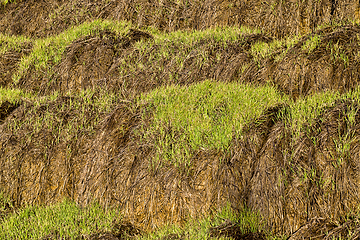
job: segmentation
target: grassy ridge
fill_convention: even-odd
[[[113,31],[121,35],[128,31],[132,24],[125,22],[105,21],[97,20],[93,22],[87,23],[71,28],[64,32],[56,36],[52,36],[44,39],[38,39],[34,41],[34,47],[30,55],[22,59],[19,65],[19,69],[13,77],[15,83],[21,78],[31,65],[34,66],[36,71],[45,70],[51,72],[51,66],[52,66],[60,62],[64,52],[67,46],[72,42],[79,38],[93,34],[102,30],[106,30]],[[16,40],[10,37],[9,42],[14,44],[8,47],[18,46],[18,37]],[[24,41],[25,38],[19,37],[20,42]]]
[[[234,135],[241,135],[241,131],[244,126],[261,115],[264,110],[277,104],[282,104],[289,99],[282,96],[271,86],[256,87],[234,83],[222,83],[211,81],[204,81],[204,82],[186,87],[172,86],[157,89],[141,98],[141,101],[149,103],[154,107],[154,118],[152,122],[151,130],[147,131],[148,135],[153,136],[159,133],[159,137],[155,141],[159,150],[157,158],[162,161],[178,161],[188,161],[192,158],[190,153],[201,148],[203,149],[224,150],[228,149],[231,141]],[[166,134],[166,128],[163,127],[171,126],[174,132],[180,133],[180,135],[172,135]]]
[[[139,104],[155,109],[151,129],[148,133],[150,137],[157,132],[164,132],[169,124],[178,130],[182,134],[175,139],[167,139],[168,135],[163,138],[158,138],[156,143],[159,150],[159,159],[172,161],[189,159],[190,156],[183,154],[199,148],[217,149],[226,150],[231,139],[233,131],[237,131],[237,135],[241,134],[242,126],[258,117],[265,109],[278,104],[288,104],[290,108],[289,126],[294,133],[299,133],[301,126],[314,120],[320,115],[323,108],[331,106],[337,99],[350,99],[360,102],[360,89],[343,94],[332,92],[321,93],[303,98],[295,102],[285,96],[281,96],[275,89],[269,86],[256,87],[234,83],[227,84],[210,81],[200,83],[186,87],[172,86],[157,89],[139,98]],[[34,239],[58,231],[61,236],[67,236],[72,239],[82,234],[90,234],[95,231],[94,225],[89,226],[89,223],[97,222],[97,226],[101,226],[103,220],[109,225],[115,218],[114,214],[101,218],[96,206],[90,212],[96,212],[97,218],[82,223],[86,225],[70,226],[62,231],[57,229],[58,223],[54,220],[63,218],[55,215],[67,213],[62,217],[69,217],[70,221],[77,219],[91,219],[90,213],[80,213],[74,204],[65,201],[63,207],[73,209],[68,213],[62,209],[60,204],[46,209],[30,206],[14,215],[9,215],[9,219],[3,222],[3,236],[10,236],[6,234],[15,234],[17,239]],[[153,239],[170,234],[185,234],[193,239],[204,239],[208,232],[209,224],[217,225],[221,219],[228,219],[229,215],[222,215],[217,221],[206,219],[201,221],[196,224],[189,222],[189,226],[201,228],[202,233],[188,227],[180,228],[175,227],[165,228],[144,238]],[[9,101],[15,101],[25,95],[20,91],[2,89],[4,98]],[[30,215],[37,216],[37,222],[50,221],[49,225],[40,224],[38,231],[34,227],[34,223],[28,221]],[[90,92],[84,92],[78,96],[85,99],[92,96]],[[104,230],[110,230],[110,227],[98,227]],[[104,107],[112,105],[102,102]],[[48,118],[47,123],[51,125],[52,120]],[[36,97],[27,97],[27,99],[36,99]],[[60,209],[59,213],[53,209]],[[19,237],[28,234],[25,238]],[[28,225],[21,222],[25,220]],[[105,112],[111,111],[104,108]],[[172,148],[168,147],[171,142]],[[355,114],[350,112],[349,116]]]
[[[150,125],[137,127],[135,131],[142,137],[140,144],[148,142],[154,144],[155,152],[153,161],[177,166],[183,164],[190,166],[193,153],[199,150],[223,152],[228,151],[235,136],[240,139],[243,135],[243,128],[258,120],[266,110],[279,105],[287,106],[289,114],[281,116],[293,136],[291,140],[295,144],[302,133],[306,133],[325,110],[335,105],[339,99],[349,99],[356,103],[360,103],[360,87],[344,93],[333,91],[320,92],[295,99],[279,91],[276,86],[269,84],[245,84],[237,81],[223,82],[208,79],[194,84],[173,84],[172,79],[179,79],[176,71],[171,71],[169,78],[154,90],[136,95],[136,99],[126,99],[119,93],[97,88],[79,91],[76,96],[63,92],[55,92],[50,95],[40,96],[36,92],[23,88],[0,88],[0,104],[7,102],[13,103],[30,102],[35,106],[34,111],[24,123],[22,119],[7,123],[12,133],[17,134],[27,128],[39,136],[46,128],[57,141],[53,148],[63,144],[71,149],[70,144],[80,136],[92,137],[97,127],[116,107],[120,102],[131,102],[135,108],[144,108],[144,114],[139,116],[145,122],[150,120]],[[11,205],[11,200],[1,200],[0,212],[8,214],[1,222],[0,238],[29,239],[38,239],[49,234],[74,239],[83,235],[90,235],[97,231],[112,231],[114,221],[121,221],[121,214],[110,211],[106,213],[96,204],[86,209],[80,209],[69,200],[49,207],[28,206],[14,214],[9,214],[6,206]],[[132,47],[132,51],[140,56],[147,56],[147,62],[135,61],[130,57],[124,58],[118,70],[121,77],[129,75],[147,67],[144,63],[157,63],[164,59],[175,63],[178,69],[182,69],[188,57],[195,51],[198,57],[197,63],[200,67],[208,62],[211,57],[220,62],[221,55],[212,56],[205,48],[197,51],[200,43],[208,41],[225,49],[228,44],[240,44],[246,35],[261,33],[255,29],[231,27],[219,27],[200,31],[180,31],[164,33],[154,28],[146,28],[155,38],[151,41],[138,41]],[[61,62],[68,46],[79,38],[92,35],[104,30],[115,32],[121,38],[132,28],[131,23],[99,20],[72,28],[59,35],[41,39],[0,35],[0,54],[21,49],[21,44],[30,43],[33,47],[31,53],[21,58],[18,69],[13,76],[14,83],[25,77],[30,68],[34,67],[36,71],[51,75],[54,66]],[[214,217],[206,216],[203,220],[195,219],[181,227],[171,226],[141,237],[148,239],[157,239],[171,234],[190,239],[210,239],[209,232],[211,225],[220,225],[224,219],[229,219],[237,224],[244,231],[256,232],[263,231],[263,220],[257,214],[246,211],[236,214],[225,208]],[[269,42],[259,42],[252,45],[248,51],[253,60],[260,65],[267,59],[275,56],[275,62],[280,62],[290,49],[299,42],[301,36],[293,36],[280,40],[274,39]],[[321,39],[317,34],[305,41],[301,50],[309,54],[314,52],[321,43]],[[352,136],[341,136],[339,140],[334,140],[338,152],[346,154],[353,139]],[[348,61],[338,44],[328,46],[335,60]],[[355,124],[357,109],[351,109],[345,116],[348,125]],[[56,101],[65,96],[70,98],[70,103],[56,105]],[[70,122],[60,121],[60,116],[71,113]],[[56,106],[44,114],[42,106]],[[25,140],[24,146],[32,142],[31,137]],[[166,67],[159,65],[159,72],[164,71]]]
[[[1,223],[1,228],[0,239],[40,239],[46,236],[51,236],[59,238],[63,238],[76,239],[80,236],[90,235],[100,229],[104,231],[110,231],[115,221],[120,221],[119,215],[116,210],[105,212],[101,206],[95,203],[85,209],[80,209],[75,203],[68,200],[63,200],[63,201],[51,206],[46,207],[38,206],[26,206],[19,210],[14,214],[3,219]],[[2,206],[0,207],[4,209],[7,202],[1,199]]]
[[[163,138],[157,138],[158,160],[169,161],[176,165],[177,161],[186,160],[191,157],[185,153],[201,148],[227,150],[234,131],[240,136],[243,125],[260,116],[265,109],[278,104],[289,104],[291,114],[287,120],[294,134],[301,133],[301,126],[307,126],[320,115],[323,109],[332,105],[337,99],[351,99],[360,103],[360,89],[343,94],[336,92],[326,92],[313,95],[294,101],[278,93],[273,87],[267,86],[257,87],[235,83],[222,83],[210,81],[200,83],[186,87],[172,86],[157,89],[139,98],[139,105],[145,105],[154,110],[154,114],[150,131],[148,131],[148,137],[153,137],[159,132],[165,132],[169,124],[181,133],[176,139],[169,139],[164,133]],[[9,219],[3,222],[3,234],[15,234],[17,239],[35,239],[56,231],[62,236],[67,236],[72,239],[82,234],[90,234],[95,229],[93,225],[89,226],[90,223],[97,222],[97,226],[101,226],[103,220],[109,225],[115,218],[114,214],[101,218],[96,206],[89,212],[96,212],[94,220],[83,222],[84,225],[71,226],[72,222],[62,233],[55,220],[67,216],[70,222],[76,219],[92,219],[85,213],[81,213],[72,202],[65,202],[62,208],[71,209],[68,213],[62,209],[61,204],[46,209],[30,206],[14,215],[9,215]],[[209,224],[217,225],[221,219],[228,219],[229,215],[225,215],[216,220],[205,219],[196,224],[189,222],[189,227],[178,228],[174,227],[166,228],[144,237],[148,239],[153,239],[170,234],[184,234],[192,237],[188,239],[203,239],[208,233]],[[20,91],[2,90],[7,101],[15,101],[24,94]],[[34,223],[28,221],[30,216],[37,216],[36,222],[50,221],[49,225],[40,224],[38,231],[34,227]],[[91,99],[91,92],[80,93],[79,97],[83,99]],[[104,105],[103,112],[110,112],[105,108],[112,105],[101,100],[97,106]],[[52,117],[44,121],[51,126]],[[104,231],[111,229],[108,227],[98,227]],[[351,123],[351,116],[355,112],[349,112],[349,120]],[[200,228],[202,232],[193,229],[194,226]],[[337,145],[346,147],[345,142]],[[36,99],[36,97],[27,97],[27,99]],[[50,210],[59,208],[60,212],[56,213],[57,210]],[[82,107],[80,101],[79,103],[78,109]],[[244,221],[252,221],[251,217]],[[19,237],[28,234],[25,238]],[[55,215],[67,213],[62,216]],[[28,225],[21,222],[25,220]],[[108,99],[114,98],[108,95]],[[43,216],[44,220],[38,220]]]
[[[41,239],[45,237],[55,238],[77,239],[80,237],[87,239],[106,232],[111,232],[114,234],[131,237],[132,232],[121,232],[121,228],[115,227],[122,222],[122,217],[117,209],[109,209],[105,211],[98,203],[92,203],[89,207],[83,208],[78,207],[75,203],[67,199],[65,199],[55,205],[47,206],[33,206],[29,205],[17,210],[15,213],[5,217],[1,220],[0,231],[0,239]],[[212,216],[208,216],[202,219],[191,219],[184,226],[174,225],[169,225],[151,233],[142,233],[137,235],[136,239],[142,239],[147,240],[156,239],[160,239],[165,237],[174,236],[190,239],[214,239],[209,230],[212,227],[220,225],[225,219],[235,223],[239,231],[244,233],[251,232],[260,232],[264,230],[262,222],[261,216],[246,209],[239,214],[235,213],[230,207],[226,207]],[[2,194],[0,197],[0,213],[11,206],[11,202],[9,198]],[[223,237],[217,239],[228,239]],[[275,237],[271,239],[281,239]]]
[[[360,103],[360,88],[341,94],[336,91],[329,91],[304,97],[294,101],[287,96],[279,93],[273,86],[261,86],[257,87],[236,83],[222,83],[211,81],[205,81],[200,83],[186,87],[170,86],[157,89],[141,97],[140,102],[153,109],[154,114],[151,127],[147,131],[148,137],[157,136],[155,140],[158,151],[157,161],[164,160],[179,164],[175,161],[185,161],[191,158],[191,152],[200,149],[208,149],[226,151],[230,146],[230,142],[234,136],[241,137],[243,127],[260,117],[266,109],[279,105],[288,105],[290,114],[284,119],[296,143],[298,135],[314,124],[314,120],[319,118],[325,109],[331,107],[337,100],[352,100]],[[166,130],[170,128],[174,131],[171,136]],[[348,112],[349,117],[357,112]]]

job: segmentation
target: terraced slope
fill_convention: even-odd
[[[296,0],[244,1],[115,1],[2,1],[0,13],[0,188],[1,239],[57,239],[61,238],[108,239],[138,238],[161,239],[204,239],[229,237],[235,239],[311,239],[359,239],[359,129],[360,123],[359,52],[360,46],[359,1]],[[62,219],[53,209],[63,209],[61,203],[64,198],[69,210],[62,223],[28,223],[38,217]],[[118,211],[98,226],[84,220],[102,215],[104,209]],[[84,214],[83,209],[95,209],[96,214]],[[72,211],[79,217],[72,220]]]

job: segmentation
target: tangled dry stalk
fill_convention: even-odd
[[[11,49],[0,54],[0,86],[16,87],[45,96],[60,92],[58,98],[37,103],[24,99],[18,103],[3,102],[0,107],[0,187],[8,192],[18,207],[25,203],[52,203],[63,197],[69,197],[84,206],[95,200],[107,207],[115,205],[120,206],[125,217],[131,223],[146,229],[160,228],[165,222],[182,223],[190,217],[197,218],[230,204],[233,210],[240,211],[244,205],[259,213],[265,218],[268,230],[277,233],[292,235],[291,239],[317,236],[321,239],[333,237],[348,237],[348,230],[354,231],[351,240],[359,237],[359,226],[356,215],[359,201],[359,166],[360,103],[352,99],[339,100],[323,108],[313,123],[305,123],[297,134],[288,126],[292,114],[290,106],[284,104],[271,107],[251,123],[246,125],[241,136],[234,134],[228,150],[202,149],[192,150],[190,164],[177,165],[155,161],[156,148],[155,139],[165,138],[167,134],[176,137],[183,134],[170,125],[164,127],[165,134],[156,131],[149,139],[144,136],[150,128],[153,115],[146,104],[138,104],[135,97],[159,87],[173,84],[188,85],[210,79],[217,81],[273,85],[283,94],[296,100],[322,92],[335,90],[344,93],[355,91],[359,80],[359,25],[351,21],[359,20],[359,2],[354,0],[338,1],[321,0],[219,1],[107,1],[54,1],[21,1],[3,6],[0,11],[0,33],[36,37],[48,37],[62,32],[74,22],[78,24],[95,19],[127,20],[142,30],[131,29],[124,37],[110,30],[95,31],[91,34],[80,38],[68,45],[58,64],[49,61],[50,71],[30,65],[18,82],[12,82],[12,76],[17,71],[21,57],[30,54],[33,48],[32,43],[24,43],[20,50]],[[154,43],[154,36],[144,30],[148,25],[169,33],[183,28],[199,30],[215,26],[236,26],[245,25],[261,28],[261,33],[242,34],[238,40],[222,43],[210,38],[189,44],[172,43],[168,45],[172,56],[162,56],[163,47],[155,43],[143,53],[134,45]],[[256,44],[269,44],[295,34],[302,36],[292,45],[284,44],[268,55],[259,57],[252,51]],[[109,111],[104,111],[96,100],[106,93],[118,93],[119,97],[108,102]],[[83,90],[101,88],[85,98],[76,95]],[[212,229],[213,234],[223,227],[234,232],[238,231],[229,224]],[[72,96],[65,96],[65,92],[71,92]],[[351,221],[343,217],[351,215]],[[318,25],[331,24],[325,28]]]

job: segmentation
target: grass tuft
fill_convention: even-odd
[[[231,140],[234,135],[241,135],[241,131],[244,125],[261,115],[264,110],[274,105],[288,101],[288,98],[281,96],[272,86],[265,86],[257,87],[235,83],[222,83],[209,80],[188,87],[170,86],[157,89],[150,93],[141,97],[141,100],[153,106],[155,113],[151,128],[147,133],[154,136],[158,134],[157,142],[160,156],[170,162],[178,161],[181,159],[189,159],[190,152],[201,148],[208,149],[227,150]],[[173,134],[169,134],[166,128],[172,127]]]
[[[94,34],[103,30],[107,30],[115,32],[123,35],[131,28],[131,24],[127,22],[122,22],[103,20],[96,20],[92,22],[86,22],[80,25],[71,27],[71,28],[58,35],[49,37],[44,39],[38,39],[33,42],[34,46],[32,52],[28,56],[24,57],[20,63],[18,72],[13,75],[13,80],[16,84],[22,76],[23,77],[29,67],[33,65],[36,71],[45,71],[51,71],[51,66],[55,64],[59,63],[65,51],[67,46],[72,42],[84,36]]]
[[[43,237],[50,235],[57,238],[76,239],[82,236],[89,235],[101,229],[105,231],[111,231],[111,228],[114,221],[119,221],[120,218],[116,210],[109,210],[107,213],[99,204],[94,203],[89,207],[82,209],[73,202],[65,198],[63,201],[53,205],[45,207],[28,205],[20,209],[15,213],[4,218],[0,226],[0,239],[40,239]]]

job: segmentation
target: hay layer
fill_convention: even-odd
[[[359,20],[359,2],[355,0],[336,1],[332,0],[272,0],[268,1],[254,0],[214,0],[176,1],[168,0],[159,2],[142,0],[130,1],[125,0],[95,1],[76,0],[71,2],[58,0],[46,1],[18,1],[8,4],[0,9],[0,32],[17,35],[24,35],[38,37],[44,37],[58,34],[71,26],[96,19],[128,20],[140,28],[151,26],[167,31],[173,31],[181,29],[194,29],[198,30],[216,26],[234,26],[247,25],[262,29],[276,37],[281,37],[294,34],[305,34],[315,30],[318,26],[334,22],[341,22],[349,20]]]
[[[245,205],[263,216],[268,230],[277,233],[292,235],[290,239],[344,237],[359,238],[359,225],[356,217],[349,219],[343,217],[357,213],[359,200],[359,170],[360,103],[354,100],[341,100],[323,108],[313,123],[302,124],[298,135],[287,126],[292,113],[288,105],[280,105],[267,109],[262,115],[244,127],[242,136],[234,133],[229,150],[201,149],[191,150],[189,162],[177,164],[156,159],[156,140],[162,140],[171,135],[176,140],[182,133],[168,124],[164,131],[146,135],[154,115],[146,106],[134,102],[134,98],[157,87],[171,84],[188,85],[208,79],[261,84],[270,83],[295,100],[323,91],[334,90],[344,93],[354,90],[359,84],[359,45],[360,27],[356,24],[334,25],[316,30],[319,24],[348,21],[347,16],[358,18],[359,2],[354,0],[338,1],[319,0],[221,1],[156,1],[22,1],[10,3],[0,9],[0,32],[17,35],[25,35],[38,38],[56,34],[73,25],[96,19],[128,20],[138,27],[153,26],[165,31],[181,29],[200,29],[220,25],[246,25],[263,28],[263,33],[243,35],[236,41],[220,42],[210,38],[197,41],[189,45],[176,43],[167,44],[173,55],[151,59],[162,54],[163,46],[154,44],[142,53],[134,45],[154,42],[154,37],[144,31],[132,29],[124,37],[110,31],[101,31],[79,38],[68,46],[59,63],[49,62],[47,68],[38,70],[33,63],[14,86],[45,96],[59,91],[61,95],[54,100],[32,101],[24,98],[20,103],[2,102],[0,108],[0,188],[10,194],[15,205],[53,203],[64,197],[69,197],[83,207],[97,200],[106,207],[119,206],[129,223],[119,228],[133,235],[140,231],[134,224],[144,229],[153,229],[168,223],[183,223],[191,217],[196,218],[209,214],[229,204],[234,211],[241,211]],[[0,86],[11,86],[11,80],[21,58],[33,51],[31,44],[24,44],[20,50],[10,49],[0,55]],[[305,34],[292,47],[284,46],[267,56],[258,58],[252,48],[257,44],[272,44],[274,40],[291,34]],[[235,238],[260,238],[264,235],[241,235],[231,222],[211,229],[215,235],[221,231]],[[104,93],[117,93],[121,96],[108,104],[106,112],[95,101]],[[64,96],[68,93],[75,95],[83,90],[94,90],[92,97]],[[115,238],[115,235],[100,233],[93,238]],[[73,13],[78,7],[83,13],[78,16]],[[348,237],[349,229],[354,233]]]

